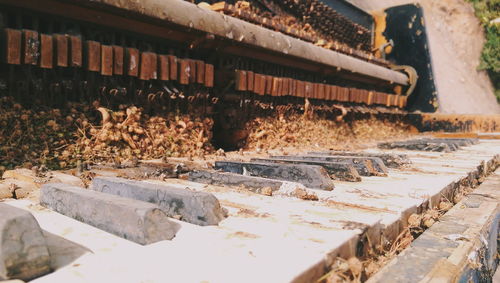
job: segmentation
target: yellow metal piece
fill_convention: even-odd
[[[411,86],[407,89],[406,94],[406,96],[410,96],[414,90],[416,86],[418,79],[418,75],[416,71],[412,66],[404,65],[390,65],[390,68],[393,70],[406,72],[408,75],[408,84]]]
[[[373,10],[372,15],[374,19],[375,26],[374,33],[374,47],[375,55],[378,59],[382,57],[379,49],[382,45],[388,44],[388,41],[383,34],[386,28],[386,14],[385,12],[381,10],[382,11],[374,11]],[[386,55],[392,52],[392,46],[386,46],[385,51],[384,49]]]

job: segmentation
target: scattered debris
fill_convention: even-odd
[[[213,120],[188,114],[180,115],[172,113],[157,115],[145,114],[141,108],[130,105],[119,105],[117,112],[103,107],[96,101],[93,105],[76,103],[69,103],[58,110],[45,107],[26,109],[9,97],[0,97],[0,172],[19,166],[31,169],[42,175],[47,169],[59,169],[72,168],[87,163],[109,162],[119,166],[128,161],[159,158],[171,156],[202,156],[213,151],[211,143]]]
[[[312,119],[307,119],[299,115],[290,115],[285,118],[280,119],[276,117],[257,118],[249,122],[246,126],[249,132],[246,147],[250,150],[269,150],[289,147],[346,149],[359,147],[363,143],[370,141],[392,138],[402,138],[410,135],[410,128],[402,122],[398,122],[382,121],[375,118],[350,122],[337,122],[324,118],[316,117]]]

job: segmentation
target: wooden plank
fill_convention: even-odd
[[[55,34],[54,37],[56,45],[56,66],[61,67],[67,67],[69,66],[68,61],[69,55],[68,36],[64,34]]]
[[[5,28],[6,42],[6,62],[9,64],[20,65],[21,63],[21,52],[22,46],[21,48],[22,40],[22,32],[19,30],[11,29],[7,28],[6,30]]]
[[[168,55],[169,63],[170,71],[169,69],[170,80],[178,80],[178,58],[172,55]]]
[[[126,73],[128,76],[137,77],[139,74],[139,50],[135,48],[126,48],[125,52],[126,62],[126,66],[127,70]]]
[[[213,87],[214,85],[214,65],[210,64],[205,64],[205,74],[204,85],[207,87]]]
[[[71,57],[70,66],[73,67],[82,67],[83,65],[82,41],[81,37],[77,36],[70,36],[70,59]]]
[[[247,80],[246,71],[240,70],[236,70],[235,73],[235,90],[240,91],[246,91],[247,89]]]
[[[112,46],[105,45],[101,45],[101,75],[106,76],[112,76],[113,74],[113,50]]]
[[[113,71],[114,75],[123,75],[124,73],[124,49],[123,47],[114,45],[113,47],[112,45],[113,53]]]
[[[158,55],[159,73],[159,79],[163,81],[167,81],[170,79],[169,76],[169,61],[167,55]]]
[[[190,64],[189,59],[180,59],[179,62],[179,83],[185,85],[189,84],[189,79],[191,70],[190,69]]]
[[[46,69],[52,69],[53,67],[53,39],[52,35],[46,34],[41,34],[40,37],[41,44],[40,61],[40,67]]]
[[[100,71],[101,63],[101,45],[100,43],[95,41],[88,40],[86,41],[87,53],[87,70],[95,72],[99,72]]]
[[[197,60],[195,61],[196,65],[196,83],[200,84],[204,84],[205,78],[205,64],[204,62],[200,60]]]

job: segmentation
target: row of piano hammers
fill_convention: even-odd
[[[214,66],[201,60],[186,59],[178,58],[174,55],[158,54],[151,52],[141,52],[138,48],[125,47],[113,45],[105,45],[93,40],[84,40],[79,36],[63,34],[42,34],[32,30],[20,30],[7,28],[3,30],[6,49],[6,63],[13,65],[30,65],[37,66],[43,69],[50,69],[62,67],[84,68],[88,71],[98,73],[103,76],[125,76],[136,77],[142,80],[160,80],[164,81],[173,80],[185,85],[194,83],[203,85],[207,87],[214,87]]]

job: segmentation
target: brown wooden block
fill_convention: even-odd
[[[387,98],[385,94],[381,92],[379,92],[379,102],[378,104],[382,105],[386,105]]]
[[[261,75],[260,84],[260,88],[259,93],[260,95],[264,95],[266,94],[267,86],[267,80],[268,80],[266,75]]]
[[[139,74],[139,61],[140,56],[139,54],[139,50],[135,48],[127,48],[126,47],[125,52],[126,73],[129,76],[137,77]]]
[[[373,103],[376,104],[380,104],[381,99],[380,92],[375,91],[374,94],[374,99]]]
[[[56,45],[56,66],[61,67],[68,67],[68,58],[69,54],[68,41],[68,36],[63,34],[55,34],[54,37]]]
[[[365,99],[366,95],[365,94],[365,90],[359,90],[357,101],[359,103],[365,103]]]
[[[335,100],[333,101],[337,100],[337,86],[333,85],[330,85],[330,100]]]
[[[13,64],[17,65],[21,64],[22,34],[23,33],[19,30],[11,29],[6,28],[8,29],[5,29],[6,43],[6,62],[9,64]]]
[[[105,76],[112,76],[113,74],[113,50],[112,46],[105,45],[101,45],[101,74]]]
[[[196,61],[194,60],[188,59],[190,68],[189,79],[189,83],[195,83],[196,81],[196,76],[197,78],[196,71]]]
[[[383,103],[384,106],[390,106],[391,102],[391,98],[390,95],[389,95],[385,93],[383,95],[384,100]]]
[[[387,94],[384,94],[386,99],[385,102],[386,100],[385,106],[390,107],[391,105],[392,98],[391,95]]]
[[[238,91],[246,91],[248,82],[247,81],[247,76],[246,71],[240,70],[236,70],[235,73],[235,89]]]
[[[39,39],[38,32],[31,30],[23,30],[24,40],[24,59],[23,63],[25,64],[32,65],[36,65],[38,64],[39,52],[40,43]]]
[[[191,71],[190,68],[191,68],[190,64],[189,59],[179,59],[179,82],[184,85],[190,84],[189,83],[189,79]]]
[[[159,79],[163,81],[167,81],[170,79],[169,76],[169,61],[167,55],[158,55],[158,62],[159,68],[158,66],[159,72]]]
[[[320,83],[318,87],[318,98],[324,100],[326,99],[325,92],[325,85],[321,83]]]
[[[336,86],[336,92],[335,90],[336,96],[336,100],[338,101],[342,101],[343,97],[342,99],[343,93],[343,88],[338,86]]]
[[[157,80],[158,78],[158,61],[157,54],[152,52],[147,56],[150,56],[150,63],[151,61],[150,70],[150,79]]]
[[[252,89],[255,94],[259,94],[259,86],[261,75],[257,73],[254,73],[253,78],[254,76],[253,81],[253,89]]]
[[[260,94],[259,89],[260,91],[260,85],[261,75],[257,73],[254,73],[254,81],[253,92],[257,94]]]
[[[256,73],[254,75],[254,87],[253,89],[255,94],[262,95],[264,94],[264,84],[265,84],[264,80],[264,76],[260,74]]]
[[[326,84],[325,85],[325,96],[326,98],[324,99],[331,100],[329,101],[333,100],[333,90],[332,85]]]
[[[290,95],[289,87],[291,78],[283,78],[283,87],[282,92],[284,96],[289,95]]]
[[[344,88],[343,89],[343,97],[344,97],[343,101],[348,102],[349,102],[350,98],[350,89],[346,87]]]
[[[352,89],[345,87],[347,88],[344,88],[345,95],[343,96],[345,96],[345,100],[346,102],[350,102],[351,90]]]
[[[205,64],[205,74],[204,85],[207,87],[213,87],[214,85],[214,65],[210,64]]]
[[[249,91],[253,91],[254,87],[254,72],[250,71],[247,71],[247,90]]]
[[[305,82],[298,80],[297,81],[296,85],[297,91],[297,96],[300,97],[305,97]]]
[[[272,86],[271,95],[274,96],[279,96],[279,78],[277,77],[272,77]]]
[[[40,37],[41,44],[40,61],[40,67],[46,69],[52,69],[53,67],[53,39],[52,35],[45,34],[41,34]]]
[[[124,73],[124,51],[123,47],[119,46],[112,46],[113,52],[113,71],[114,75],[123,75]]]
[[[178,60],[175,56],[171,55],[168,55],[169,63],[170,71],[169,69],[170,80],[177,80],[178,78]]]
[[[283,78],[279,77],[278,78],[278,96],[282,96],[284,95],[283,92],[283,85],[284,81]]]
[[[270,95],[272,95],[273,83],[273,77],[268,75],[266,75],[265,78],[265,94]]]
[[[101,45],[99,42],[93,41],[88,40],[87,42],[86,40],[87,52],[87,68],[89,71],[98,72],[100,71],[101,63]]]
[[[351,102],[355,102],[355,97],[357,89],[353,88],[349,88],[349,92],[348,101]]]
[[[147,80],[156,79],[157,77],[157,58],[155,53],[149,52],[145,52],[141,53],[141,59],[140,66],[139,79],[143,80]]]
[[[345,88],[343,87],[338,87],[338,101],[344,102],[345,100]]]
[[[360,102],[366,104],[368,104],[369,100],[369,93],[371,93],[367,90],[362,90],[361,93]]]
[[[356,89],[352,88],[348,88],[349,92],[348,93],[348,102],[355,102]]]
[[[313,83],[313,91],[312,96],[314,99],[318,99],[319,97],[319,83]]]
[[[204,62],[200,60],[197,60],[195,61],[196,65],[196,83],[200,84],[204,84],[205,72],[205,64]]]
[[[393,106],[397,107],[399,104],[398,99],[398,95],[391,95],[392,97],[391,106]]]
[[[151,57],[150,57],[148,52],[143,52],[141,53],[140,54],[140,60],[139,75],[139,79],[144,80],[149,80],[151,75]]]
[[[366,104],[368,105],[372,105],[373,103],[374,96],[374,92],[373,91],[369,91],[366,99]]]
[[[381,105],[385,105],[386,103],[386,99],[387,99],[384,93],[380,92],[377,93],[378,98],[377,100],[377,104]]]
[[[362,101],[362,92],[363,94],[362,90],[358,89],[356,89],[356,92],[354,97],[354,99],[355,97],[354,102],[359,103],[363,102]]]
[[[314,92],[314,84],[310,82],[305,82],[305,97],[308,98],[313,98]]]
[[[377,104],[381,105],[385,105],[385,98],[383,93],[379,92],[377,92]]]
[[[297,96],[295,89],[296,84],[296,80],[291,78],[289,80],[289,92],[291,96]]]
[[[82,67],[83,63],[83,62],[82,41],[80,37],[76,36],[70,36],[70,66],[73,67]]]

